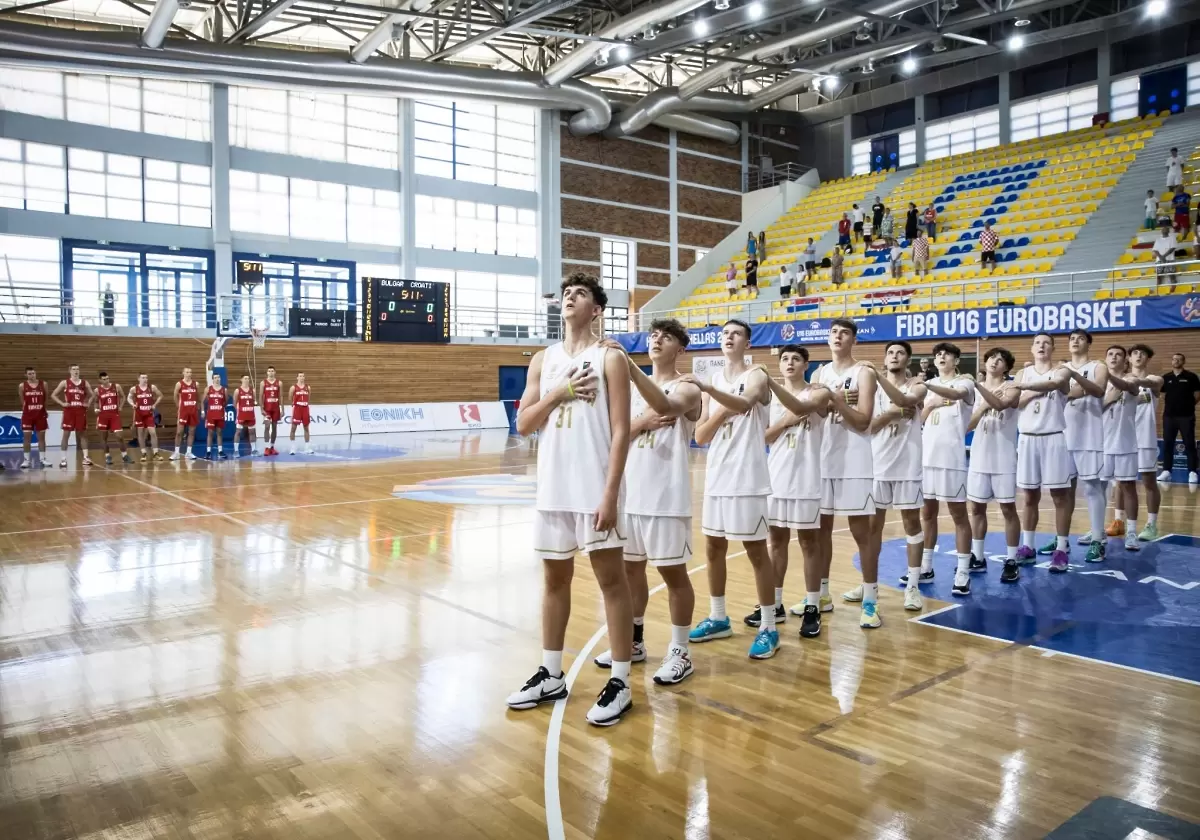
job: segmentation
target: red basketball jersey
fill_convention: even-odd
[[[207,390],[206,394],[207,400],[207,412],[209,416],[218,415],[223,416],[225,407],[226,393],[223,388],[210,386]]]
[[[269,409],[280,404],[282,383],[278,380],[273,381],[269,380],[263,380],[262,384],[263,396],[263,405],[265,409]]]
[[[84,408],[86,404],[87,394],[87,383],[83,379],[78,382],[74,382],[68,378],[66,381],[64,396],[68,408]]]
[[[179,406],[182,413],[189,409],[195,409],[198,404],[198,384],[194,380],[190,383],[181,380],[178,384],[179,386]]]
[[[95,391],[97,398],[99,411],[103,413],[114,412],[119,412],[121,404],[121,396],[116,386],[112,385],[106,386],[100,384]]]
[[[308,408],[309,404],[309,399],[310,387],[306,385],[302,386],[297,385],[294,390],[292,407]]]
[[[155,399],[153,389],[149,386],[144,390],[139,386],[135,386],[134,391],[134,399],[136,411],[141,412],[149,412],[153,410],[153,406]]]
[[[235,391],[236,405],[239,415],[247,413],[252,414],[256,403],[255,396],[253,389],[244,390],[240,387]]]
[[[33,414],[44,411],[46,407],[46,387],[44,381],[40,380],[33,386],[27,380],[22,383],[22,409],[25,414]]]

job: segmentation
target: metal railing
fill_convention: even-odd
[[[0,287],[0,324],[71,324],[85,326],[210,329],[215,326],[215,300],[207,294],[187,291],[150,291],[131,295],[114,293],[110,296],[92,292],[65,293],[57,286],[25,286],[6,284]]]
[[[644,330],[656,318],[673,317],[690,327],[719,326],[732,317],[754,323],[763,317],[784,314],[792,320],[828,319],[863,309],[872,314],[990,306],[1023,305],[1078,299],[1094,299],[1098,293],[1111,299],[1200,291],[1200,260],[1181,260],[1167,263],[1134,264],[1079,272],[974,277],[951,281],[927,282],[910,273],[901,278],[903,285],[874,285],[880,280],[858,280],[845,283],[838,289],[823,288],[818,292],[779,298],[778,285],[761,289],[756,297],[731,300],[709,305],[654,310],[652,302],[632,319],[631,330]],[[1155,268],[1155,275],[1132,278],[1116,278],[1113,274],[1140,267]],[[781,301],[805,308],[791,313],[774,305]],[[829,283],[827,269],[817,272],[822,287]]]
[[[766,167],[750,165],[744,174],[742,189],[743,193],[771,187],[783,182],[796,180],[813,168],[802,164],[792,163],[787,163],[776,166]]]

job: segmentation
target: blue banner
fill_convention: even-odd
[[[1068,301],[1055,303],[855,317],[859,342],[878,342],[894,340],[984,338],[1031,335],[1043,331],[1058,334],[1080,328],[1095,332],[1179,329],[1200,327],[1200,296],[1177,295],[1119,300]],[[827,343],[831,318],[800,319],[791,321],[752,324],[751,347],[787,345]],[[690,350],[711,350],[720,347],[721,324],[715,324],[705,328],[690,329]],[[629,353],[646,352],[647,333],[627,333],[614,336]]]

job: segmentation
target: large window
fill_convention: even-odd
[[[289,229],[288,202],[288,181],[287,177],[230,170],[230,217],[232,230],[272,235],[287,236]]]
[[[853,142],[851,149],[852,158],[852,175],[868,174],[871,170],[872,138]],[[916,132],[914,128],[898,133],[898,152],[897,167],[903,167],[916,165]]]
[[[303,239],[346,241],[346,185],[292,178],[290,182],[290,236]]]
[[[536,109],[522,106],[469,103],[438,103],[416,102],[415,107],[415,139],[416,171],[421,174],[533,191],[536,186]]]
[[[418,195],[416,199],[416,246],[481,253],[536,257],[537,226],[535,211],[491,204]]]
[[[401,243],[400,193],[393,191],[350,186],[347,193],[348,201],[347,214],[348,238],[356,242],[398,247]]]
[[[601,241],[601,282],[604,287],[612,289],[628,290],[634,281],[634,260],[635,244],[627,240],[607,239]]]
[[[341,184],[232,170],[230,174],[231,226],[233,230],[303,239],[399,246],[401,241],[400,214],[400,194],[395,191],[351,187]]]
[[[66,171],[63,147],[0,138],[0,207],[56,213],[64,213],[66,204]]]
[[[1188,67],[1187,103],[1189,107],[1200,105],[1200,62],[1191,62]]]
[[[137,157],[73,148],[68,150],[69,179],[69,207],[72,214],[141,221],[143,217],[142,160]]]
[[[619,307],[606,307],[604,315],[604,330],[605,334],[623,333],[628,331],[628,309]]]
[[[145,164],[145,218],[146,222],[203,227],[211,227],[211,192],[209,167],[146,159]]]
[[[348,95],[298,90],[288,91],[262,88],[230,87],[231,137],[234,146],[391,169],[399,167],[399,106],[396,98]]]
[[[0,317],[7,322],[44,323],[58,323],[60,319],[61,294],[60,245],[58,239],[0,235]]]
[[[931,160],[992,147],[999,145],[999,110],[991,110],[967,116],[928,124],[926,128],[926,159]]]
[[[1135,75],[1129,77],[1113,80],[1110,87],[1110,118],[1113,122],[1138,117],[1139,100],[1140,78]]]
[[[64,244],[69,293],[65,296],[69,303],[65,321],[76,324],[97,325],[110,323],[109,315],[104,312],[104,301],[109,295],[114,305],[110,325],[177,328],[205,328],[208,324],[208,299],[213,283],[211,253],[206,251],[149,249],[138,246],[100,245],[96,243],[67,240]]]
[[[1096,85],[1016,103],[1011,108],[1011,138],[1014,142],[1089,127],[1097,110],[1098,91]]]
[[[525,338],[544,334],[544,325],[538,317],[537,279],[530,276],[495,274],[479,272],[418,268],[416,274],[418,280],[450,283],[456,335],[463,336],[496,336],[508,338]]]

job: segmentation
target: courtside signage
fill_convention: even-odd
[[[312,404],[310,408],[310,419],[309,432],[311,436],[348,435],[351,431],[346,405],[332,405]],[[282,416],[279,424],[281,432],[290,429],[292,421],[292,406],[282,406]],[[258,430],[263,430],[265,423],[260,405],[257,409]],[[227,419],[227,424],[233,420]]]
[[[346,406],[350,430],[355,434],[386,432],[455,430],[465,429],[508,428],[509,424],[502,402],[464,402],[458,403],[387,404],[353,404]]]
[[[23,437],[20,412],[1,412],[0,417],[0,447],[18,447],[22,445]],[[40,434],[45,434],[48,448],[57,447],[61,441],[61,427],[62,411],[48,411],[47,420],[47,432],[35,434],[34,439]],[[89,414],[89,429],[93,428],[95,415]]]

